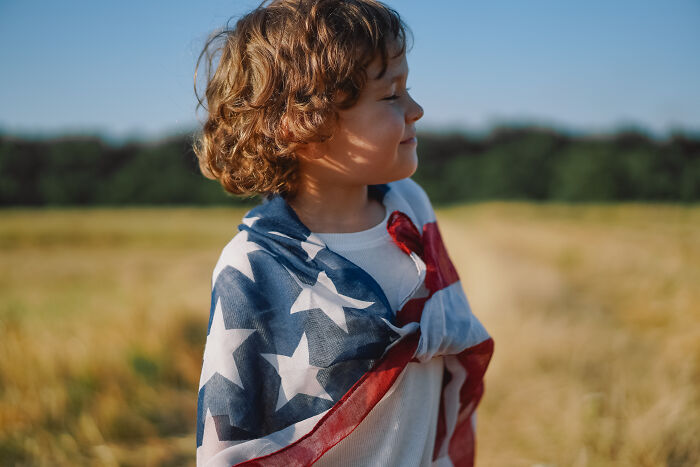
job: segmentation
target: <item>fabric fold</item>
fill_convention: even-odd
[[[472,416],[483,393],[483,376],[493,351],[493,341],[472,312],[455,269],[447,254],[429,200],[415,206],[417,185],[410,178],[388,184],[370,186],[370,194],[379,199],[391,195],[402,208],[390,213],[386,228],[399,247],[413,259],[424,279],[395,314],[379,285],[368,273],[328,248],[321,239],[311,233],[281,196],[272,198],[248,212],[239,226],[239,233],[223,251],[212,281],[211,311],[203,368],[207,369],[200,386],[197,419],[197,465],[309,465],[355,429],[389,389],[410,361],[425,362],[438,355],[446,357],[433,462],[467,465],[473,464],[475,444]]]

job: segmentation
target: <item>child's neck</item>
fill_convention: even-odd
[[[299,188],[296,196],[288,202],[304,225],[313,232],[324,233],[346,233],[362,231],[375,226],[383,220],[385,215],[385,209],[382,203],[369,197],[367,185],[351,186],[328,185],[321,188],[315,185],[311,186],[304,184]]]

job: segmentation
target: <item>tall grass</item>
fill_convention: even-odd
[[[496,339],[496,353],[486,377],[486,394],[479,411],[478,465],[639,466],[700,466],[700,268],[700,209],[658,205],[571,206],[491,203],[441,212],[442,228],[473,308]]]
[[[478,412],[478,465],[679,466],[700,464],[700,329],[700,208],[656,205],[571,206],[510,203],[483,203],[438,211],[440,226],[473,309],[496,340],[496,352],[486,377],[486,393]],[[222,247],[235,233],[243,211],[234,209],[0,210],[0,465],[194,465],[196,394],[208,316],[211,272]]]

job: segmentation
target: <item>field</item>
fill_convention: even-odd
[[[443,235],[473,309],[495,340],[495,353],[486,377],[486,392],[478,411],[477,466],[700,466],[700,207],[630,204],[608,205],[566,205],[492,202],[446,208],[437,213]],[[107,466],[194,465],[196,394],[209,310],[210,276],[221,249],[236,231],[242,209],[65,209],[0,211],[0,465]]]

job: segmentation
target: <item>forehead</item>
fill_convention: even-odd
[[[370,63],[367,69],[368,84],[380,86],[383,85],[388,85],[395,81],[399,80],[408,74],[408,65],[405,53],[396,58],[387,58],[387,65],[386,69],[381,77],[377,77],[382,70],[381,58],[377,57]]]

